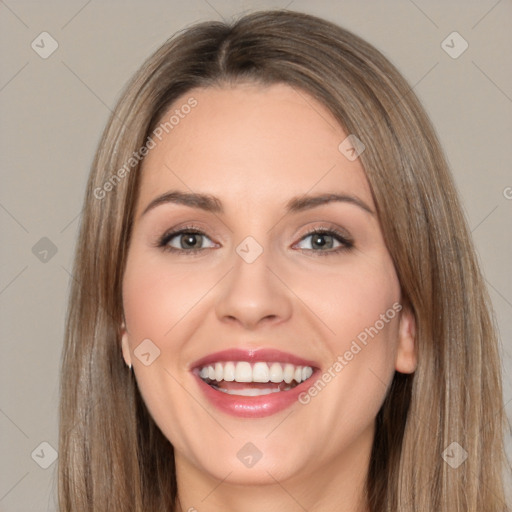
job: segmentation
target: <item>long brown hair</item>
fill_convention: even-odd
[[[177,496],[173,448],[151,418],[141,398],[132,372],[126,369],[121,353],[119,330],[123,317],[121,289],[141,168],[140,151],[172,103],[196,87],[213,87],[250,81],[261,84],[285,83],[325,104],[348,134],[355,134],[367,147],[360,157],[372,191],[385,240],[401,284],[403,299],[415,314],[418,365],[414,375],[396,374],[376,421],[376,430],[366,487],[371,512],[502,512],[506,510],[502,472],[506,464],[503,443],[505,425],[498,343],[489,300],[451,176],[433,128],[413,91],[393,65],[376,49],[352,33],[320,18],[297,12],[280,10],[251,13],[230,24],[207,22],[194,25],[169,40],[147,60],[125,89],[103,134],[89,177],[74,265],[62,362],[60,419],[59,496],[61,511],[175,511]],[[467,453],[467,459],[456,468],[446,457]]]

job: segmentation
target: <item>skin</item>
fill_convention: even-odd
[[[374,432],[374,421],[396,370],[408,374],[416,369],[414,316],[403,308],[307,405],[297,404],[276,414],[258,419],[237,418],[216,410],[203,396],[189,369],[192,362],[208,354],[229,348],[272,347],[314,361],[325,371],[349,349],[352,341],[402,298],[398,279],[376,216],[347,201],[330,203],[297,213],[284,214],[284,205],[293,196],[338,192],[358,197],[375,212],[375,206],[360,160],[349,161],[337,148],[347,136],[326,108],[311,97],[284,84],[268,86],[241,84],[231,87],[194,89],[175,102],[170,112],[193,96],[199,104],[150,151],[144,162],[123,286],[122,351],[126,364],[133,364],[137,383],[149,410],[161,430],[174,446],[181,511],[257,511],[350,511],[367,510],[361,501]],[[221,200],[226,212],[219,215],[178,204],[163,204],[141,215],[148,204],[157,196],[173,189],[213,194]],[[205,249],[197,255],[168,253],[155,246],[165,231],[192,224],[207,236],[195,243]],[[340,243],[326,237],[327,249],[314,247],[310,229],[334,226],[350,234],[355,243],[351,250],[330,254]],[[251,235],[264,250],[250,265],[236,253],[237,245]],[[160,350],[160,356],[147,367],[133,353],[142,340],[149,338]],[[237,457],[237,452],[249,441],[263,454],[257,464],[247,469]],[[174,237],[172,246],[182,247],[183,237]]]

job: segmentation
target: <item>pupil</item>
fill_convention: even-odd
[[[187,247],[193,247],[195,243],[197,241],[196,237],[199,235],[192,233],[188,233],[190,234],[185,235],[184,239]]]
[[[331,235],[321,234],[317,234],[317,235],[313,237],[313,246],[318,245],[316,246],[323,247],[328,243],[325,241],[325,237],[329,237]]]

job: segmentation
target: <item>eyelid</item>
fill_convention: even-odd
[[[319,221],[316,223],[321,225],[316,225],[312,227],[306,228],[304,232],[301,231],[302,234],[298,235],[301,239],[306,236],[317,233],[328,233],[326,232],[334,233],[344,240],[352,243],[355,241],[351,235],[347,230],[342,228],[327,221]]]

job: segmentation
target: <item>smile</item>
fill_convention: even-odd
[[[297,399],[298,394],[309,385],[308,381],[315,374],[317,367],[314,363],[283,352],[267,349],[245,351],[234,349],[210,355],[194,364],[192,372],[199,382],[200,388],[212,404],[222,411],[236,416],[249,417],[260,417],[273,414],[293,404]]]
[[[204,381],[215,389],[232,395],[247,396],[258,396],[278,392],[287,391],[311,377],[314,369],[309,366],[297,366],[289,363],[269,362],[261,362],[251,363],[246,361],[230,362],[219,362],[201,367],[198,374]],[[261,386],[268,383],[271,385]]]

